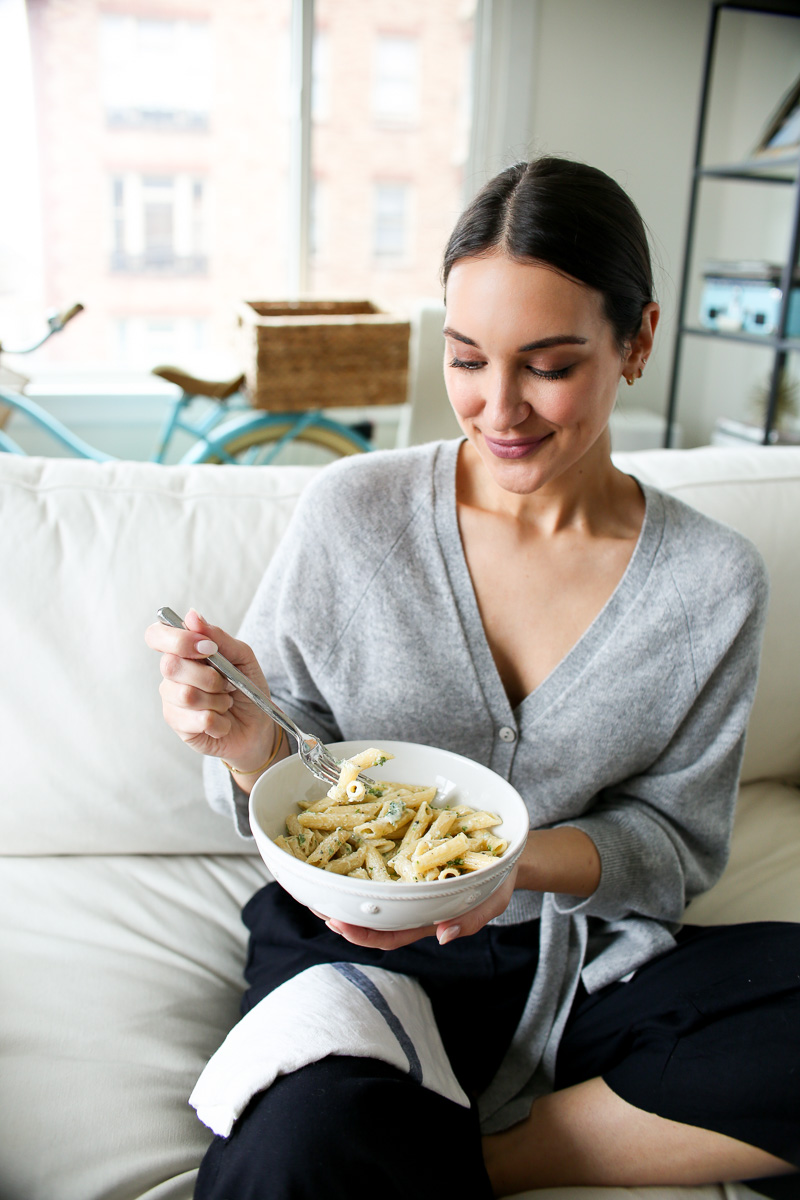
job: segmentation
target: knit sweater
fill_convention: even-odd
[[[455,477],[458,440],[343,460],[322,472],[302,494],[291,523],[256,593],[239,635],[255,649],[276,701],[304,729],[328,741],[390,738],[439,746],[482,762],[511,782],[527,803],[532,828],[576,825],[592,838],[601,858],[601,881],[590,898],[517,890],[497,924],[540,918],[540,962],[526,1010],[499,1074],[480,1101],[484,1132],[504,1128],[526,1116],[534,1097],[551,1087],[558,1043],[579,979],[590,992],[625,976],[672,945],[687,902],[716,882],[727,860],[746,727],[754,694],[767,594],[766,570],[756,549],[738,533],[645,484],[646,513],[634,553],[615,591],[585,633],[544,681],[515,708],[509,702],[485,635],[462,547],[456,512]],[[213,808],[233,814],[240,832],[249,835],[246,799],[217,760],[206,759],[207,794]],[[546,629],[520,629],[520,637],[547,637]]]

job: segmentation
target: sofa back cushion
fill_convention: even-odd
[[[618,465],[624,470],[671,493],[710,516],[737,529],[755,543],[764,558],[770,576],[771,592],[758,689],[748,732],[742,782],[766,779],[800,780],[800,447],[754,447],[741,450],[705,447],[686,451],[646,451],[615,455]]]
[[[183,612],[193,605],[213,622],[235,630],[309,474],[309,468],[189,467],[0,456],[0,627],[4,631],[3,754],[0,759],[0,854],[221,853],[253,849],[207,806],[203,795],[200,756],[184,746],[162,721],[158,656],[144,644],[143,633],[162,604]]]
[[[158,657],[144,645],[143,631],[163,603],[181,612],[194,605],[213,622],[235,631],[312,468],[193,467],[20,458],[0,453],[0,626],[4,633],[3,754],[0,759],[0,854],[191,853],[252,852],[252,844],[237,837],[207,806],[202,791],[200,759],[167,729],[160,714]],[[620,466],[741,530],[759,546],[771,574],[772,592],[762,670],[746,753],[744,779],[800,779],[800,646],[796,624],[800,591],[800,450],[756,449],[743,450],[644,451],[616,456]]]

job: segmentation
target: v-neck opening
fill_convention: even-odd
[[[436,525],[464,634],[487,701],[500,718],[526,724],[547,708],[580,675],[608,638],[626,609],[640,590],[650,570],[663,532],[664,512],[659,492],[636,479],[645,499],[645,513],[633,552],[614,590],[582,634],[541,682],[516,705],[511,703],[489,643],[466,558],[458,520],[456,485],[456,467],[461,440],[455,440],[441,445],[436,465],[436,475],[440,485],[435,488],[434,512]]]

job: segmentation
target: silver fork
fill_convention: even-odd
[[[291,718],[285,713],[245,675],[220,653],[214,653],[205,660],[220,674],[240,690],[258,707],[266,713],[297,741],[299,757],[303,763],[316,777],[330,785],[338,782],[340,773],[341,761],[336,759],[327,746],[318,739],[301,731]],[[162,623],[181,629],[187,628],[180,617],[169,607],[161,607],[157,614]],[[358,778],[368,786],[373,786],[376,781],[360,772]]]

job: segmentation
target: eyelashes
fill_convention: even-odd
[[[560,369],[547,371],[530,367],[527,368],[535,377],[547,380],[559,380],[565,378],[569,373],[572,368],[570,365]],[[454,356],[448,365],[453,368],[463,369],[469,371],[476,371],[480,369],[485,365],[482,361],[474,360],[462,360]]]

